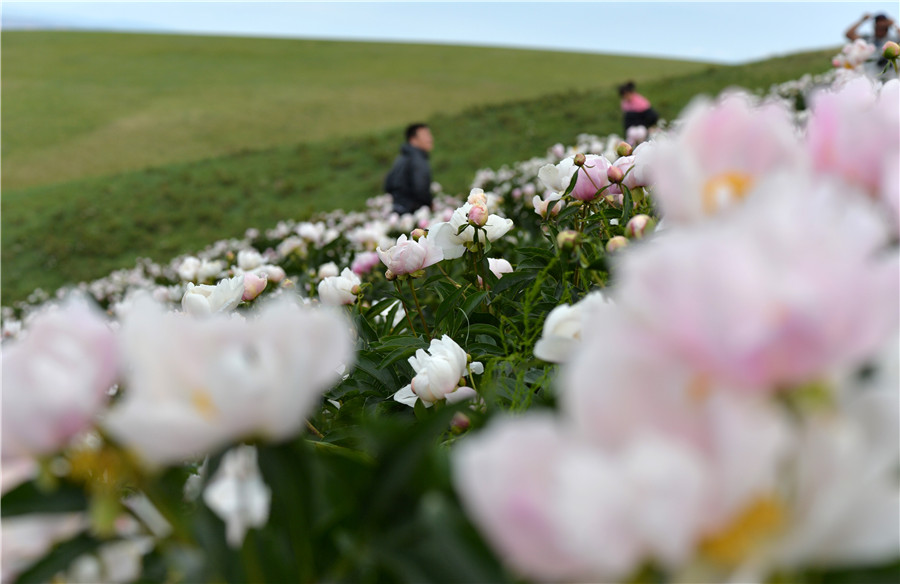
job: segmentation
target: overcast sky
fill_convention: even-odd
[[[896,19],[898,2],[591,2],[569,3],[541,2],[266,2],[3,2],[2,7],[2,29],[37,28],[307,38],[346,40],[374,40],[535,48],[573,51],[662,56],[728,63],[744,62],[809,49],[833,47],[844,43],[843,31],[865,12],[884,12]],[[872,28],[869,22],[859,29],[864,32]]]

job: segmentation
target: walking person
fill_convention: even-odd
[[[393,201],[393,210],[399,214],[411,213],[422,207],[431,207],[433,198],[431,192],[431,170],[429,160],[429,155],[433,148],[433,137],[430,129],[425,123],[415,123],[408,126],[405,132],[406,140],[385,179],[384,191],[391,194]]]

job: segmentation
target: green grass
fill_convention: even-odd
[[[2,114],[3,188],[20,188],[220,156],[240,151],[353,136],[390,128],[440,113],[457,113],[470,106],[536,97],[552,92],[587,89],[617,83],[631,76],[639,81],[700,70],[705,65],[686,61],[540,51],[448,46],[134,34],[13,31],[2,34],[3,103]]]
[[[269,228],[282,219],[307,217],[310,213],[338,208],[359,209],[367,197],[380,193],[381,181],[399,146],[401,126],[316,142],[240,153],[196,162],[166,165],[154,169],[5,192],[2,199],[2,305],[25,298],[37,285],[49,291],[67,283],[98,278],[117,268],[132,266],[137,256],[165,261],[178,254],[197,250],[218,239],[241,235],[247,227]],[[575,90],[499,104],[475,106],[458,113],[436,114],[427,118],[437,138],[432,160],[434,176],[450,193],[465,192],[477,168],[494,167],[539,155],[555,142],[572,143],[579,132],[608,133],[621,131],[617,97],[612,87],[586,91]],[[673,119],[697,93],[715,94],[729,86],[760,87],[827,70],[832,51],[821,51],[739,66],[708,66],[685,76],[641,83],[641,89],[666,118]]]

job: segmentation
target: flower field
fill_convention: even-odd
[[[900,81],[875,81],[858,71],[849,48],[833,73],[775,87],[763,98],[738,89],[695,100],[678,117],[630,144],[615,136],[582,135],[574,145],[553,144],[542,157],[477,172],[465,200],[436,192],[436,206],[398,217],[387,195],[372,197],[365,211],[338,211],[225,240],[165,264],[150,262],[3,309],[2,510],[3,582],[526,582],[893,582],[900,576],[900,165]]]

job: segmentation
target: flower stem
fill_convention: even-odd
[[[411,332],[415,335],[416,333],[414,325],[409,313],[409,309],[408,308],[401,292],[399,283],[395,279],[394,283],[401,303],[403,307],[406,318]]]
[[[429,339],[431,335],[424,317],[419,301],[417,297],[416,292],[411,279],[407,280],[418,312],[426,335]]]

